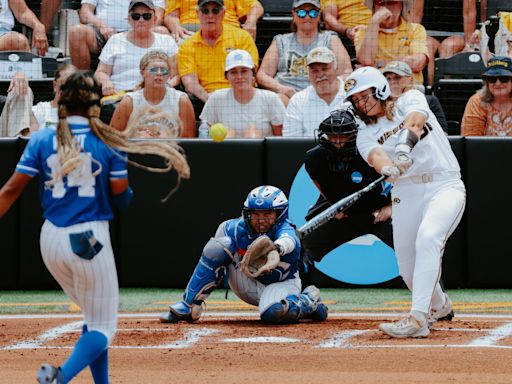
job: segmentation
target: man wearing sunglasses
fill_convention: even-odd
[[[249,33],[239,28],[223,23],[225,13],[224,0],[199,0],[196,12],[200,23],[200,30],[180,45],[178,53],[178,71],[186,91],[190,96],[197,118],[210,94],[217,89],[228,88],[229,84],[224,73],[224,64],[228,53],[236,49],[241,49],[250,53],[254,63],[258,63],[258,52],[254,41]]]
[[[197,0],[175,0],[168,3],[165,13],[164,24],[171,31],[171,35],[175,38],[178,43],[190,36],[200,28],[200,23],[197,14]],[[264,10],[262,6],[258,0],[224,0],[225,11],[224,24],[228,24],[238,28],[241,27],[245,30],[250,33],[254,40],[256,37],[256,25],[260,17],[263,16]]]
[[[415,84],[423,84],[423,70],[427,65],[429,61],[426,30],[422,25],[408,22],[412,12],[413,0],[364,0],[364,4],[372,11],[372,17],[369,25],[358,30],[354,40],[358,62],[364,66],[384,67],[389,62],[395,60],[404,61],[412,68]]]
[[[110,37],[117,33],[127,31],[131,29],[128,18],[129,10],[129,1],[125,0],[82,0],[79,14],[81,24],[72,26],[69,31],[70,53],[72,64],[80,69],[87,70],[91,68],[91,56],[95,56],[99,54]],[[154,16],[156,20],[154,31],[162,33],[168,33],[167,29],[161,25],[163,18],[165,0],[154,0]]]

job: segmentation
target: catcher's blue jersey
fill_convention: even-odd
[[[58,227],[65,227],[82,222],[112,220],[113,212],[109,201],[110,191],[110,179],[118,179],[127,178],[127,168],[124,154],[118,151],[119,157],[91,131],[86,118],[78,116],[71,116],[67,120],[75,138],[84,150],[80,155],[84,165],[74,170],[51,188],[45,187],[45,182],[51,179],[51,174],[59,171],[61,167],[57,152],[56,130],[51,128],[40,130],[32,135],[15,170],[33,177],[39,175],[40,194],[44,217]],[[100,166],[90,158],[92,157],[102,165],[102,171],[95,178],[93,174]]]
[[[297,270],[300,259],[300,241],[297,236],[294,228],[288,220],[284,221],[275,225],[273,229],[264,234],[274,241],[282,237],[289,237],[293,239],[295,243],[295,247],[293,251],[282,256],[279,266],[270,272],[259,276],[255,279],[264,284],[270,284],[279,281],[295,278],[295,274]],[[236,252],[243,256],[249,246],[257,237],[248,232],[246,221],[241,216],[240,218],[228,220],[225,224],[224,229],[225,235],[231,237],[231,253]]]

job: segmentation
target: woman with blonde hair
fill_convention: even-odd
[[[186,93],[177,90],[168,86],[170,70],[168,56],[162,51],[153,51],[143,55],[139,66],[142,80],[136,91],[126,94],[114,112],[111,122],[111,126],[123,132],[127,126],[133,128],[134,132],[126,132],[127,136],[138,138],[146,137],[151,138],[165,138],[173,136],[172,130],[181,131],[180,137],[195,137],[195,117],[192,104]],[[140,124],[136,127],[133,127],[134,122],[143,118],[147,112],[165,114],[165,121],[161,118],[161,124]],[[153,115],[152,122],[156,121]]]
[[[114,219],[112,204],[123,210],[130,204],[132,193],[128,183],[127,162],[151,171],[166,172],[173,168],[177,171],[179,178],[189,178],[189,167],[178,146],[169,142],[129,141],[122,133],[103,123],[99,120],[101,88],[94,79],[92,72],[71,74],[61,88],[59,103],[59,122],[56,128],[41,129],[33,134],[12,176],[0,190],[0,218],[4,215],[16,200],[33,177],[39,175],[42,208],[45,221],[41,230],[40,247],[44,263],[65,292],[83,311],[84,319],[82,332],[70,356],[60,367],[50,364],[43,364],[37,374],[38,383],[67,383],[89,366],[95,383],[109,383],[108,362],[108,348],[114,337],[116,330],[119,295],[117,275],[109,232],[109,220]],[[128,160],[123,152],[158,155],[165,159],[164,168],[150,168]]]

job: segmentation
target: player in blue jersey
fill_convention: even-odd
[[[204,301],[215,288],[221,284],[227,272],[230,287],[239,298],[252,305],[258,306],[261,320],[266,323],[293,323],[302,318],[310,318],[314,320],[325,320],[327,316],[327,308],[321,300],[319,289],[310,285],[301,294],[301,281],[297,270],[300,257],[300,242],[291,223],[288,219],[288,201],[284,193],[276,187],[265,185],[253,189],[246,198],[241,217],[225,221],[218,228],[214,237],[208,241],[185,291],[183,300],[171,305],[169,311],[160,316],[160,321],[166,323],[198,320],[204,308]],[[268,236],[277,247],[280,259],[277,267],[253,279],[240,271],[240,262],[251,244],[262,235]]]
[[[40,192],[45,221],[41,230],[40,247],[45,265],[69,297],[82,309],[84,316],[83,332],[72,353],[62,366],[57,368],[49,364],[43,364],[36,375],[40,383],[67,383],[81,371],[89,365],[95,383],[108,383],[108,347],[116,331],[118,303],[118,282],[109,233],[109,220],[114,219],[110,200],[120,209],[127,207],[131,201],[132,193],[128,183],[125,152],[158,154],[166,159],[171,167],[176,150],[166,143],[130,142],[119,132],[99,120],[101,89],[93,77],[92,72],[71,74],[61,88],[62,93],[59,102],[59,122],[57,128],[50,128],[38,131],[31,138],[12,176],[0,191],[0,218],[4,215],[33,177],[39,176]]]

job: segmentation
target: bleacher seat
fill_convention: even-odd
[[[259,20],[257,28],[258,28],[256,43],[261,61],[266,51],[270,45],[275,35],[291,32],[291,25],[292,17],[291,13],[293,0],[260,0],[261,3],[264,9],[264,16]]]
[[[438,97],[445,112],[448,121],[454,121],[460,124],[467,101],[476,91],[482,87],[481,75],[485,70],[485,66],[479,52],[464,52],[455,55],[449,58],[439,58],[435,60],[435,71],[434,84],[432,88],[433,93]],[[449,134],[458,134],[453,131]]]
[[[512,12],[512,1],[510,0],[487,0],[487,18],[491,17],[489,16],[497,15],[498,12],[503,11]]]

